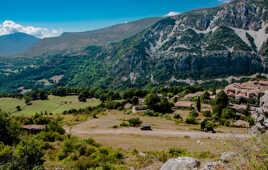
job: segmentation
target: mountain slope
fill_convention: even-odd
[[[267,4],[267,0],[236,0],[216,8],[194,10],[177,16],[166,18],[158,22],[148,29],[141,33],[113,46],[97,58],[93,58],[88,63],[98,63],[104,65],[105,69],[98,69],[98,71],[94,71],[94,67],[85,65],[80,65],[75,69],[79,70],[75,76],[66,81],[67,85],[74,86],[87,86],[85,85],[99,86],[105,84],[109,88],[141,87],[154,84],[159,85],[166,85],[178,82],[183,79],[206,79],[232,75],[244,75],[253,74],[257,72],[267,72],[267,43],[265,43],[268,37],[267,30],[268,19],[267,6],[262,4]],[[94,77],[90,72],[98,72],[99,75],[107,75]]]
[[[33,36],[23,33],[13,33],[15,34],[3,35],[5,36],[0,36],[0,56],[3,56],[16,54],[28,49],[29,48],[35,43],[41,40]]]
[[[51,55],[54,51],[54,53],[66,50],[76,50],[84,48],[90,45],[98,45],[102,46],[114,42],[118,42],[124,39],[132,36],[143,30],[149,26],[157,22],[161,18],[154,17],[156,18],[148,18],[129,23],[121,24],[98,30],[84,32],[70,33],[65,33],[58,37],[52,38],[47,38],[42,40],[35,44],[32,48],[25,52],[19,55],[30,57],[39,56],[48,54]]]

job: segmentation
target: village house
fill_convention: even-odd
[[[47,127],[44,125],[24,125],[20,128],[23,130],[28,132],[36,134],[34,133],[38,133],[45,129]]]
[[[180,101],[175,103],[175,107],[178,109],[194,109],[194,103],[193,102],[185,101]]]
[[[148,108],[147,106],[143,105],[139,106],[133,106],[132,108],[132,112],[135,113],[145,112]]]
[[[237,100],[241,100],[242,99],[246,100],[251,99],[258,99],[259,97],[264,95],[266,90],[268,90],[268,81],[249,81],[251,82],[241,83],[234,83],[226,87],[224,91],[225,91],[228,96]]]

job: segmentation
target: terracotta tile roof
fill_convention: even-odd
[[[180,101],[175,103],[175,107],[180,107],[189,108],[193,108],[191,107],[195,104],[193,102],[185,101]]]

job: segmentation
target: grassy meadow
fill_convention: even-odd
[[[30,102],[33,104],[29,105],[25,105],[24,99],[6,98],[1,98],[0,101],[0,109],[6,112],[17,114],[32,115],[36,113],[44,112],[47,111],[48,113],[59,114],[66,110],[84,108],[90,106],[95,106],[101,103],[100,102],[100,101],[96,99],[97,100],[90,100],[87,102],[79,102],[78,98],[77,96],[73,96],[59,97],[50,95],[48,100],[39,100]],[[16,106],[20,106],[22,110],[18,112]]]

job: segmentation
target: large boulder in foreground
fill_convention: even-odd
[[[161,170],[197,170],[200,165],[200,162],[197,160],[193,158],[189,157],[179,157],[175,159],[170,159],[162,166]]]

